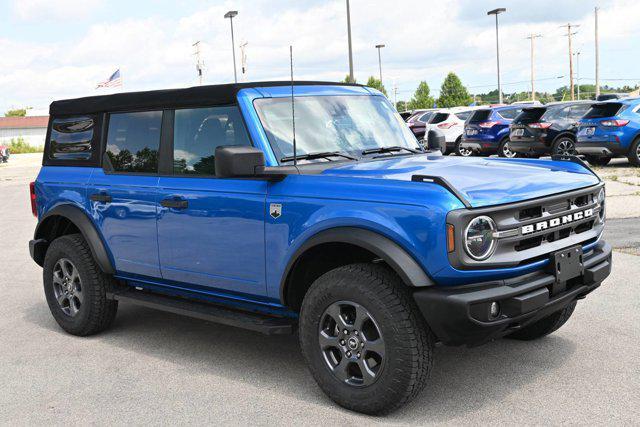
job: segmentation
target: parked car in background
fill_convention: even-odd
[[[543,105],[540,101],[536,100],[531,100],[527,101],[517,101],[510,104],[513,106],[517,105],[524,106],[541,106]]]
[[[418,140],[425,138],[425,126],[426,124],[432,116],[436,109],[426,109],[424,110],[416,110],[406,121],[409,127]]]
[[[10,156],[10,151],[9,147],[2,145],[0,145],[0,163],[6,163],[8,160]]]
[[[586,156],[587,160],[594,165],[606,165],[614,157],[626,156],[633,165],[640,166],[640,98],[629,98],[624,100],[610,101],[593,104],[578,124],[576,152]]]
[[[625,93],[607,93],[603,94],[599,94],[595,101],[603,101],[621,99],[629,98],[630,96],[629,94]]]
[[[426,132],[433,129],[440,130],[445,135],[446,145],[446,154],[453,152],[460,155],[459,151],[459,147],[464,129],[464,122],[472,113],[474,109],[466,108],[452,108],[450,109],[441,109],[433,112],[425,127]]]
[[[522,110],[523,106],[504,106],[492,108],[484,108],[474,111],[467,120],[465,124],[463,138],[457,153],[463,156],[468,156],[474,154],[489,155],[497,153],[500,157],[515,157],[515,154],[509,148],[509,126],[512,121]]]
[[[575,154],[575,148],[577,121],[590,109],[592,101],[576,101],[574,102],[567,102],[551,103],[544,106],[524,108],[520,114],[513,121],[510,128],[510,150],[515,153],[536,156],[556,154]]]

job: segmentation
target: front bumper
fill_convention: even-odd
[[[583,255],[584,274],[567,282],[557,282],[554,273],[541,271],[510,279],[455,287],[433,287],[415,291],[413,296],[426,321],[438,339],[446,345],[462,345],[475,346],[503,336],[522,328],[562,309],[573,302],[584,297],[599,286],[611,272],[611,246],[601,240],[593,249]],[[489,314],[489,305],[494,301],[499,303],[501,308],[498,317],[492,320]]]

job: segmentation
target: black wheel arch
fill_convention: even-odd
[[[564,131],[559,133],[559,134],[555,136],[550,145],[551,147],[561,138],[566,137],[570,139],[575,143],[576,143],[577,139],[575,134],[569,131]]]
[[[297,305],[291,301],[291,289],[298,286],[298,282],[292,279],[297,270],[298,264],[306,255],[312,253],[314,249],[320,248],[324,245],[344,245],[351,249],[350,254],[360,252],[366,254],[370,254],[372,258],[381,260],[393,270],[408,287],[425,287],[435,285],[432,280],[418,263],[405,249],[389,238],[378,233],[363,228],[351,227],[337,227],[322,231],[305,241],[294,253],[288,262],[280,283],[280,298],[283,304],[288,306]],[[335,267],[351,263],[351,260],[344,259]],[[359,259],[359,263],[367,260]],[[295,287],[292,282],[296,283]]]
[[[32,255],[35,262],[41,266],[44,264],[44,257],[49,244],[57,237],[67,234],[71,234],[77,230],[83,237],[90,249],[96,263],[103,272],[107,274],[114,274],[115,270],[104,243],[93,223],[85,212],[79,207],[69,204],[63,204],[57,206],[46,213],[39,221],[34,234]]]

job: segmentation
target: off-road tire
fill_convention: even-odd
[[[43,268],[43,280],[46,299],[53,317],[63,330],[71,334],[81,336],[86,336],[98,333],[108,328],[112,323],[116,315],[118,303],[114,300],[107,299],[106,293],[112,288],[112,279],[101,271],[95,262],[87,244],[80,234],[60,236],[51,243],[46,253]],[[55,297],[53,283],[54,266],[61,259],[69,259],[78,271],[82,285],[83,301],[77,313],[73,317],[65,313]]]
[[[561,136],[553,142],[551,149],[551,155],[566,154],[575,154],[575,142],[572,138],[565,136]],[[570,152],[566,152],[565,144],[571,146]]]
[[[314,378],[325,394],[338,404],[348,409],[371,415],[388,413],[402,406],[418,395],[425,386],[433,363],[434,337],[415,304],[406,286],[388,267],[378,264],[367,263],[346,265],[329,271],[314,282],[304,298],[300,315],[299,332],[302,353]],[[326,309],[336,302],[348,300],[358,304],[367,310],[375,319],[385,343],[385,356],[381,364],[382,368],[376,381],[366,386],[356,387],[340,380],[330,371],[319,345],[320,322]]]
[[[527,341],[537,339],[553,333],[566,323],[574,311],[577,303],[575,301],[563,309],[548,316],[515,332],[508,335],[508,338]]]
[[[508,158],[514,158],[518,157],[518,153],[511,151],[510,152],[514,154],[512,156],[508,156],[505,152],[505,148],[509,142],[509,138],[505,138],[500,142],[497,153],[499,157]]]
[[[631,145],[630,149],[628,153],[628,159],[631,164],[635,166],[640,166],[640,137],[637,137]]]
[[[594,166],[605,166],[611,161],[611,157],[597,156],[586,155],[585,158],[589,164],[593,165]]]

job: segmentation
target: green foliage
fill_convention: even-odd
[[[114,169],[118,171],[137,172],[146,172],[150,170],[157,170],[158,162],[158,151],[145,147],[134,155],[127,149],[122,150],[117,154],[107,151],[108,156]]]
[[[5,117],[22,117],[26,116],[26,109],[22,108],[24,109],[17,109],[9,110],[6,112],[5,113]]]
[[[43,152],[43,146],[34,146],[27,143],[21,136],[16,139],[11,139],[9,146],[10,153],[13,154],[34,153]]]
[[[371,87],[378,90],[384,94],[386,96],[387,96],[387,92],[385,88],[380,80],[372,76],[371,75],[367,81],[366,86]]]
[[[342,83],[348,83],[355,84],[356,82],[356,80],[354,76],[353,80],[348,73],[342,81]]]
[[[430,94],[430,89],[428,85],[425,81],[421,81],[418,86],[412,98],[409,102],[406,109],[412,110],[417,109],[421,109],[432,108],[434,103],[434,98]]]
[[[441,87],[440,96],[437,101],[438,107],[447,108],[458,106],[465,106],[470,104],[473,100],[467,90],[462,84],[458,76],[451,71],[446,77]]]

